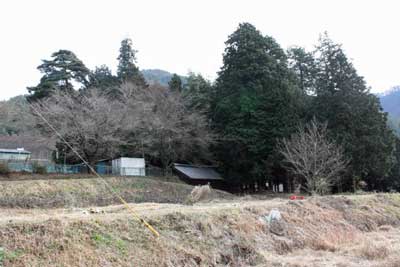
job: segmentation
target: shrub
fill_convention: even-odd
[[[36,162],[35,161],[32,165],[32,172],[36,174],[47,174],[47,170],[46,167],[41,165]]]
[[[9,169],[7,164],[3,163],[0,163],[0,175],[4,176],[8,176],[10,173],[10,169]]]

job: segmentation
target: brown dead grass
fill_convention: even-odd
[[[333,252],[337,251],[346,246],[354,242],[357,242],[360,238],[360,234],[357,230],[353,229],[352,230],[348,229],[344,229],[339,227],[336,227],[324,233],[322,233],[312,241],[309,246],[315,250],[323,250]]]
[[[222,203],[218,204],[204,203],[163,211],[149,213],[147,219],[161,234],[161,238],[155,238],[137,222],[113,213],[98,214],[91,219],[79,220],[55,220],[32,222],[21,222],[0,226],[0,244],[6,250],[5,266],[160,266],[164,267],[181,266],[276,266],[287,267],[356,266],[371,267],[386,266],[391,267],[396,266],[397,255],[400,248],[400,232],[395,219],[400,207],[397,196],[389,195],[382,197],[371,195],[362,199],[337,197],[327,198],[312,198],[305,201],[261,201]],[[270,225],[261,218],[273,208],[279,209],[283,219],[274,226]],[[391,214],[383,212],[388,208],[392,210]],[[377,227],[365,227],[366,223]],[[275,231],[272,227],[279,227],[279,231]],[[357,216],[351,217],[352,212]]]
[[[81,178],[79,179],[53,179],[47,180],[43,179],[31,180],[9,181],[0,181],[0,207],[19,208],[51,208],[72,207],[105,206],[120,203],[118,197],[112,193],[103,181],[97,178]],[[183,203],[192,190],[193,186],[177,183],[166,182],[158,179],[131,177],[109,177],[104,179],[111,185],[126,201],[138,203],[145,202],[170,203]],[[210,190],[210,195],[214,198],[233,198],[230,194],[215,190]]]
[[[380,263],[378,263],[374,265],[371,266],[374,267],[400,267],[400,256],[395,255],[395,256],[392,257],[388,259],[387,260]]]
[[[379,260],[387,258],[389,254],[389,249],[387,245],[383,245],[375,244],[370,241],[369,241],[365,243],[360,247],[359,252],[360,256],[367,259],[368,260]]]

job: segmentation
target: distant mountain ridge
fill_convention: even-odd
[[[400,137],[400,86],[394,86],[389,90],[383,93],[377,95],[380,99],[380,100],[383,110],[389,114],[389,124],[397,133]]]
[[[400,117],[400,86],[396,86],[384,93],[380,94],[377,95],[380,99],[383,109],[391,115],[391,116],[396,117]]]
[[[171,79],[173,75],[174,74],[167,71],[159,69],[143,69],[141,71],[144,77],[149,84],[159,83],[160,84],[164,86],[168,86],[168,83]],[[188,77],[179,75],[183,83],[185,83]]]

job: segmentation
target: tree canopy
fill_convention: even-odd
[[[111,70],[108,66],[104,65],[95,68],[91,75],[90,86],[91,87],[95,87],[103,91],[109,91],[119,86],[120,84],[118,77],[113,75]]]
[[[133,50],[132,40],[128,38],[121,41],[121,46],[119,50],[118,62],[118,66],[117,75],[121,82],[132,82],[140,86],[145,86],[146,82],[143,76],[136,65],[136,56],[137,50]]]
[[[184,86],[183,94],[187,101],[187,105],[192,109],[202,112],[211,116],[211,111],[214,104],[216,98],[215,93],[214,86],[200,74],[191,73],[188,75],[186,83]]]
[[[36,100],[50,95],[52,91],[59,90],[67,92],[74,89],[74,84],[76,84],[80,87],[77,89],[86,88],[89,84],[90,71],[74,53],[68,50],[59,50],[51,55],[52,60],[43,60],[43,63],[37,67],[38,69],[43,75],[38,85],[34,87],[27,87],[30,94],[31,92],[30,100]]]
[[[172,78],[171,79],[168,84],[170,90],[174,92],[182,92],[183,85],[182,82],[181,78],[176,74],[173,74]]]
[[[287,136],[292,130],[297,119],[296,89],[293,85],[287,63],[286,53],[272,37],[264,36],[252,25],[248,23],[242,23],[226,42],[226,47],[223,59],[223,65],[216,81],[216,93],[217,97],[213,117],[213,125],[216,131],[220,136],[220,144],[217,150],[218,159],[222,164],[227,176],[235,181],[249,183],[255,180],[265,181],[269,172],[273,170],[275,149],[277,139]]]
[[[326,35],[321,36],[320,43],[316,50],[317,54],[316,96],[313,100],[314,115],[320,120],[328,122],[328,126],[335,140],[344,147],[346,156],[351,160],[351,167],[348,174],[343,181],[345,188],[352,188],[357,180],[365,180],[372,187],[378,187],[381,180],[388,176],[391,167],[393,163],[392,156],[394,149],[394,136],[387,123],[387,114],[383,112],[378,98],[370,93],[363,78],[357,72],[353,65],[348,59],[340,45],[335,43]]]

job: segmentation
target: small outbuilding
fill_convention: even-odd
[[[7,161],[25,161],[29,159],[30,159],[31,153],[32,152],[27,151],[23,148],[18,148],[16,149],[0,149],[0,160]]]
[[[180,164],[174,163],[173,168],[174,172],[178,175],[180,179],[190,184],[195,185],[201,185],[210,184],[214,187],[221,187],[223,183],[223,179],[213,166],[200,166],[185,164]]]
[[[146,175],[145,164],[145,159],[143,158],[138,158],[120,157],[122,158],[113,159],[112,162],[112,174],[116,175],[127,176],[144,176]]]

